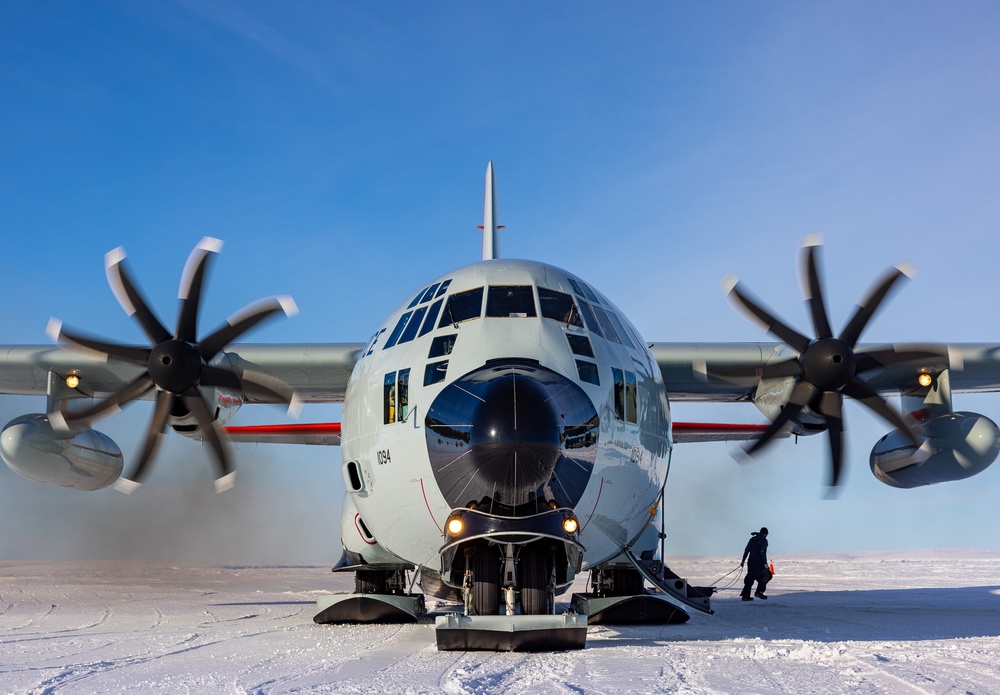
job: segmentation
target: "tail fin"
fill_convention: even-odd
[[[487,166],[485,187],[483,224],[480,228],[483,232],[482,241],[482,260],[500,259],[499,238],[498,230],[505,228],[497,224],[498,218],[496,193],[494,180],[493,164],[491,160]]]

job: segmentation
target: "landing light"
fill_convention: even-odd
[[[76,375],[71,375],[66,378],[65,382],[68,388],[74,389],[77,388],[80,382],[80,378]]]
[[[565,532],[569,534],[574,534],[578,531],[579,525],[577,519],[572,517],[568,517],[564,519],[562,526]]]
[[[926,373],[921,373],[918,377],[918,382],[920,386],[924,387],[928,387],[933,383],[933,378],[930,374]]]
[[[448,533],[452,535],[457,535],[461,533],[464,527],[464,524],[461,518],[453,517],[448,521],[446,525]]]

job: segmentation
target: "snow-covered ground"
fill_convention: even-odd
[[[591,627],[586,650],[560,653],[438,652],[431,623],[403,626],[319,626],[311,622],[316,595],[351,588],[350,577],[332,575],[323,567],[202,567],[121,563],[0,563],[0,693],[221,692],[226,693],[345,692],[808,693],[1000,693],[1000,551],[945,550],[879,553],[778,556],[769,601],[740,602],[735,586],[716,595],[714,618],[695,614],[686,625],[657,627]],[[735,567],[735,558],[676,558],[670,566],[695,584],[712,583]]]

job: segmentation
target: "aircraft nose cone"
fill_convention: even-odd
[[[496,515],[519,516],[539,513],[553,502],[559,506],[573,506],[578,502],[589,479],[596,454],[599,426],[598,414],[586,393],[575,383],[553,371],[523,360],[489,363],[450,384],[437,396],[425,419],[426,440],[432,468],[440,489],[452,508],[473,505]]]
[[[484,480],[521,496],[534,490],[550,478],[561,452],[560,439],[562,428],[559,415],[547,400],[548,396],[543,384],[531,377],[511,371],[489,381],[479,394],[483,401],[473,406],[470,433],[470,454]]]

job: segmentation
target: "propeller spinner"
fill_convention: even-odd
[[[750,318],[762,324],[768,332],[798,352],[796,356],[752,370],[718,368],[708,370],[715,376],[723,378],[794,378],[794,384],[790,397],[770,426],[745,452],[751,456],[763,448],[807,407],[825,421],[829,437],[830,455],[829,486],[834,490],[838,485],[843,471],[843,399],[845,395],[857,400],[901,432],[916,446],[922,443],[901,414],[886,401],[861,375],[871,370],[915,360],[941,359],[940,352],[916,350],[898,351],[893,347],[856,352],[857,343],[871,319],[900,280],[912,274],[912,268],[906,265],[896,267],[887,272],[863,300],[839,335],[834,336],[828,317],[818,265],[819,235],[810,235],[806,240],[803,251],[803,287],[816,338],[809,339],[772,314],[742,288],[738,281],[726,279],[727,293]]]
[[[145,395],[152,390],[156,390],[154,411],[138,462],[130,478],[122,478],[116,484],[117,489],[129,493],[137,488],[149,470],[171,415],[190,414],[198,424],[202,435],[211,447],[219,475],[215,482],[217,493],[229,489],[235,483],[235,473],[224,434],[207,405],[201,387],[215,387],[288,403],[292,410],[298,402],[294,392],[284,384],[272,378],[244,373],[240,375],[228,369],[212,364],[212,360],[229,344],[264,320],[280,312],[292,317],[298,310],[290,297],[272,297],[250,305],[228,319],[226,323],[202,339],[197,340],[197,322],[206,272],[212,256],[221,250],[222,241],[205,236],[190,254],[181,279],[179,295],[181,305],[175,330],[171,334],[153,313],[124,264],[125,254],[121,246],[105,255],[108,282],[123,309],[138,321],[152,348],[115,344],[66,329],[57,319],[50,320],[49,333],[54,339],[117,360],[141,366],[145,369],[138,377],[115,393],[87,409],[69,415],[58,411],[48,414],[54,427],[68,429],[70,424],[103,415]]]

